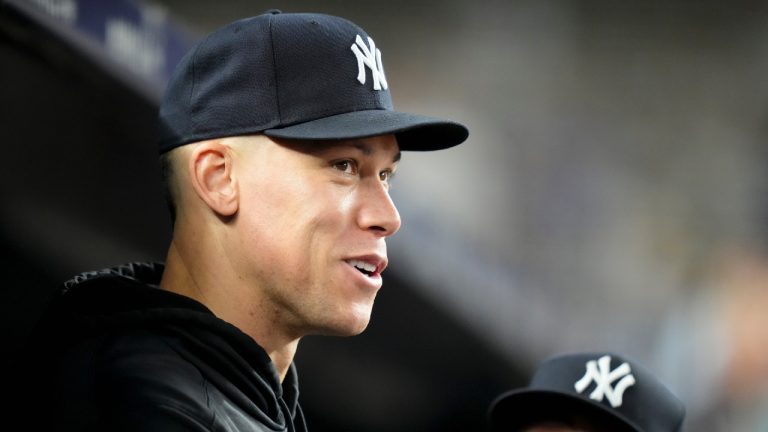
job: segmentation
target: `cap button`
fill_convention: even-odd
[[[271,15],[281,14],[282,12],[281,10],[277,9],[271,9],[267,11],[266,10],[265,14],[273,14]]]

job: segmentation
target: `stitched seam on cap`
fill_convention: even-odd
[[[279,125],[283,125],[282,116],[279,96],[280,94],[278,86],[277,71],[277,61],[276,57],[274,44],[273,25],[275,15],[269,15],[269,28],[270,42],[272,53],[273,65],[272,65],[274,85],[275,89],[275,104],[277,109]]]

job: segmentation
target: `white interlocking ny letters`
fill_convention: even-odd
[[[368,46],[366,46],[361,36],[357,35],[355,43],[350,48],[355,55],[357,60],[358,70],[357,80],[362,84],[366,84],[366,73],[365,66],[370,67],[374,90],[388,89],[388,85],[384,73],[382,63],[380,50],[376,48],[373,39],[368,37]]]
[[[577,392],[582,393],[592,381],[595,383],[595,388],[589,396],[591,399],[601,402],[604,397],[608,400],[612,407],[616,408],[621,406],[623,402],[623,395],[627,388],[635,384],[635,378],[631,373],[631,369],[628,363],[624,363],[612,371],[610,369],[610,356],[606,355],[596,361],[594,360],[587,362],[585,375],[578,381],[574,385]],[[611,384],[620,377],[621,379],[613,388]]]

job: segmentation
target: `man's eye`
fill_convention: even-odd
[[[395,172],[392,170],[387,169],[379,173],[379,179],[389,187],[392,183],[392,181],[395,176]]]
[[[343,172],[346,174],[352,175],[356,174],[356,169],[354,161],[348,160],[338,161],[333,163],[334,168]]]

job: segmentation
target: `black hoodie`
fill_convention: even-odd
[[[133,263],[114,268],[82,274],[65,283],[62,291],[40,321],[14,374],[19,387],[13,391],[26,430],[92,431],[306,431],[306,426],[298,400],[297,375],[293,364],[282,385],[269,356],[254,340],[233,326],[219,319],[200,302],[158,288],[163,265]]]

